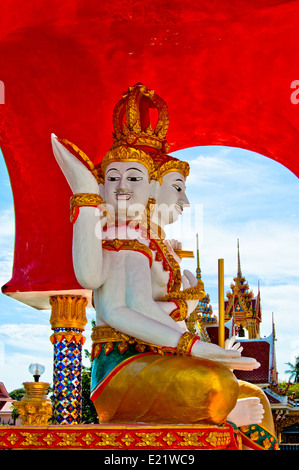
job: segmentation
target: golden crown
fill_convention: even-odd
[[[90,169],[99,182],[104,183],[104,177],[107,166],[111,163],[116,161],[125,162],[138,162],[142,164],[147,168],[149,175],[149,180],[153,179],[158,180],[162,183],[162,179],[165,174],[171,171],[178,171],[186,178],[189,173],[189,164],[167,154],[169,147],[166,138],[169,122],[167,105],[162,98],[155,94],[154,90],[149,90],[146,86],[141,83],[137,83],[134,87],[129,87],[115,107],[113,114],[113,124],[114,128],[113,137],[113,145],[105,155],[100,163],[94,166],[90,159],[76,145],[65,139],[58,139],[61,143],[78,157],[85,166]],[[158,119],[154,129],[151,123],[151,118],[150,109],[156,109],[158,112]]]
[[[166,154],[157,153],[152,156],[153,160],[157,173],[157,177],[162,185],[162,179],[165,174],[174,171],[181,173],[184,177],[186,179],[189,174],[190,168],[189,164],[176,158]]]
[[[169,147],[166,138],[169,122],[168,109],[166,103],[153,90],[149,90],[143,83],[138,83],[132,87],[129,87],[127,92],[123,94],[122,98],[116,105],[113,112],[113,125],[114,129],[113,138],[113,147],[121,145],[138,146],[147,146],[152,147],[164,153],[168,153]],[[151,110],[155,109],[158,114],[157,124],[152,127]]]
[[[102,161],[96,168],[98,172],[98,179],[103,181],[105,172],[108,164],[114,161],[137,161],[143,164],[148,170],[150,179],[157,179],[162,183],[163,176],[170,171],[178,171],[186,178],[189,173],[189,164],[168,155],[169,145],[166,139],[169,124],[168,109],[166,103],[153,90],[149,90],[146,86],[138,82],[135,86],[129,87],[127,92],[123,94],[121,99],[116,105],[113,112],[113,144],[111,148],[105,155]],[[152,109],[156,109],[158,113],[158,117],[156,125],[152,126],[152,117],[150,111]]]

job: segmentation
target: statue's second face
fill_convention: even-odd
[[[173,171],[164,175],[162,184],[159,189],[156,202],[157,202],[156,208],[157,212],[156,216],[162,226],[170,224],[176,221],[181,213],[183,212],[183,208],[190,205],[189,201],[185,193],[186,188],[185,185],[185,179],[181,173]]]
[[[135,217],[136,213],[141,213],[146,207],[150,194],[151,185],[149,181],[149,176],[148,171],[145,166],[137,162],[113,162],[108,165],[105,174],[105,181],[104,196],[106,204],[111,206],[118,217],[125,218]]]

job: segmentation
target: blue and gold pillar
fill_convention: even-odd
[[[50,339],[54,347],[53,380],[53,424],[60,425],[80,424],[82,412],[82,347],[85,341],[83,334],[84,329],[87,322],[86,315],[87,298],[80,296],[62,295],[50,296],[51,312],[50,322],[52,327],[53,333]]]

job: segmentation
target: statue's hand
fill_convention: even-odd
[[[84,193],[92,193],[99,194],[99,188],[97,180],[88,168],[81,162],[66,148],[59,142],[54,134],[51,134],[51,138],[53,151],[55,157],[60,167],[66,178],[68,183],[72,190],[73,194]]]
[[[239,350],[232,349],[226,350],[214,344],[198,340],[194,344],[192,348],[192,355],[199,357],[203,357],[220,363],[232,370],[250,370],[257,369],[261,365],[253,358],[245,357],[241,357],[241,354]]]
[[[187,289],[191,287],[195,287],[196,286],[198,282],[196,277],[188,270],[184,270],[182,277],[183,290]],[[198,303],[198,300],[187,300],[188,310],[188,311],[190,315],[195,309]]]
[[[198,281],[196,277],[188,270],[184,270],[183,273],[182,279],[183,285],[183,289],[186,289],[191,287],[195,287],[198,283]]]
[[[231,338],[226,340],[224,345],[226,350],[233,350],[238,351],[241,353],[243,350],[243,348],[238,341],[238,343],[235,343],[236,337],[237,336],[232,336]]]

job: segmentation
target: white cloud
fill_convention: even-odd
[[[10,279],[12,274],[13,258],[13,252],[5,249],[3,249],[0,256],[0,286],[2,286]]]
[[[4,351],[2,355],[2,361],[0,357],[1,379],[4,383],[9,393],[10,392],[15,389],[22,387],[23,382],[31,382],[33,379],[28,369],[29,365],[34,362],[41,362],[45,367],[45,371],[40,380],[44,382],[53,383],[53,362],[52,355],[43,354],[35,355],[27,351],[22,352],[14,351],[7,352],[4,344]]]
[[[1,325],[0,338],[0,369],[1,373],[0,380],[4,382],[8,391],[22,387],[22,382],[27,381],[32,381],[32,377],[27,369],[32,362],[39,362],[45,365],[45,372],[40,379],[53,384],[53,346],[50,341],[50,337],[53,332],[50,325],[26,323],[8,323]],[[83,347],[82,357],[84,366],[89,366],[89,361],[85,358],[84,349],[91,351],[91,326],[89,322],[84,333],[86,341]]]
[[[8,237],[14,237],[15,229],[15,218],[13,209],[9,208],[5,208],[0,215],[0,242],[1,242]]]
[[[33,352],[40,351],[47,349],[49,342],[49,337],[50,329],[47,325],[31,324],[20,323],[18,324],[12,323],[10,324],[5,324],[1,326],[0,338],[4,340],[7,346],[11,346],[17,349],[22,349]]]
[[[42,381],[48,381],[52,384],[53,366],[53,348],[50,342],[49,338],[51,331],[46,325],[33,324],[11,323],[1,325],[0,337],[1,349],[2,354],[0,358],[1,374],[1,379],[5,384],[6,388],[10,391],[16,388],[22,387],[22,382],[27,381],[32,381],[32,377],[27,369],[32,362],[40,362],[46,366],[45,374],[41,378]]]

